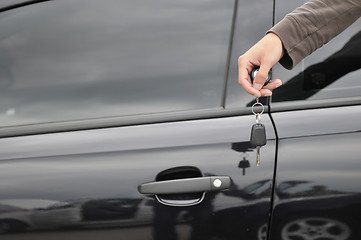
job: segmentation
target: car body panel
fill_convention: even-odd
[[[274,205],[271,228],[274,238],[270,239],[279,239],[279,232],[284,231],[285,225],[291,221],[298,221],[301,225],[304,218],[317,218],[328,217],[329,221],[323,225],[332,224],[332,221],[336,220],[343,223],[346,227],[343,231],[347,232],[349,238],[333,235],[332,237],[336,239],[359,239],[360,235],[359,228],[360,222],[361,198],[360,177],[359,170],[361,166],[359,161],[360,151],[360,132],[351,133],[333,134],[321,136],[311,136],[303,138],[290,138],[286,140],[280,140],[279,149],[277,175],[276,199]],[[294,237],[303,235],[299,233],[293,233]],[[310,237],[311,233],[308,235],[304,233],[303,237]]]
[[[179,236],[212,237],[225,234],[223,228],[216,228],[209,232],[209,226],[217,222],[217,218],[206,219],[219,212],[237,206],[253,206],[259,202],[266,206],[250,214],[246,214],[240,219],[245,223],[252,218],[262,219],[267,222],[270,206],[271,180],[273,176],[273,161],[275,154],[275,136],[270,119],[265,114],[263,121],[267,128],[268,143],[262,150],[262,166],[256,167],[256,155],[255,148],[249,145],[250,126],[254,123],[254,116],[244,116],[227,118],[144,125],[86,131],[68,132],[1,139],[1,150],[4,154],[0,162],[2,173],[0,177],[7,187],[0,188],[2,199],[45,199],[60,202],[39,208],[30,209],[30,219],[27,223],[29,234],[36,234],[37,238],[53,236],[67,236],[70,232],[60,230],[72,228],[77,233],[79,238],[89,237],[89,232],[80,230],[81,228],[96,229],[105,232],[110,228],[112,233],[108,239],[114,239],[125,230],[137,232],[140,227],[149,234],[147,238],[136,238],[145,239],[160,232],[168,236],[179,232]],[[205,199],[198,205],[191,207],[174,207],[164,206],[156,201],[153,197],[140,194],[137,189],[140,184],[153,181],[162,170],[184,166],[197,167],[204,176],[217,175],[229,175],[233,182],[232,188],[223,192],[207,193]],[[264,179],[268,180],[258,192],[254,188],[246,187]],[[244,170],[239,167],[239,162],[247,159],[250,163],[250,167]],[[155,235],[155,239],[162,239],[163,235]],[[26,237],[27,233],[21,233],[19,237]],[[248,194],[242,193],[243,189],[247,189]],[[166,218],[169,225],[162,223]],[[244,233],[250,234],[245,227]],[[247,197],[253,192],[253,197]],[[137,233],[128,233],[132,236]],[[20,221],[20,217],[14,218]]]
[[[306,239],[322,239],[353,240],[360,239],[361,189],[359,172],[361,168],[360,156],[361,152],[360,146],[361,142],[360,106],[361,102],[360,93],[360,61],[361,57],[359,49],[361,19],[359,19],[348,28],[324,46],[313,53],[290,71],[283,69],[280,65],[276,65],[273,71],[274,76],[283,80],[283,86],[273,92],[271,104],[271,115],[275,125],[278,139],[273,207],[271,221],[270,240]],[[303,1],[294,1],[276,0],[275,22],[279,21],[288,13],[305,2]]]

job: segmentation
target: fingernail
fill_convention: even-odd
[[[276,88],[280,87],[282,84],[283,83],[280,83],[276,85]]]
[[[261,84],[255,83],[254,82],[253,87],[258,90],[262,89],[263,85]]]

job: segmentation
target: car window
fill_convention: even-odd
[[[222,103],[226,68],[233,14],[234,0],[175,1],[157,0],[150,1],[140,0],[125,0],[121,1],[109,0],[65,0],[44,2],[6,11],[0,14],[0,127],[96,118],[200,109],[221,107]]]
[[[273,1],[265,0],[250,1],[246,0],[238,1],[238,8],[237,17],[235,23],[231,57],[227,84],[227,96],[225,100],[225,105],[227,109],[243,109],[252,106],[255,101],[255,97],[247,93],[238,83],[238,58],[258,41],[262,38],[267,30],[272,27],[273,11]],[[260,101],[264,103],[268,102],[267,98],[261,98]],[[262,11],[262,14],[257,14],[257,17],[253,17],[254,13],[258,13]]]
[[[279,102],[300,101],[299,103],[323,100],[336,101],[345,98],[353,98],[361,96],[361,83],[360,79],[361,73],[361,52],[359,47],[361,42],[361,20],[358,20],[342,33],[306,58],[291,71],[285,69],[278,64],[273,68],[273,74],[275,78],[279,78],[284,82],[283,86],[273,91],[272,100],[273,103]],[[306,2],[300,0],[291,2],[284,0],[278,0],[276,3],[276,22],[280,21],[286,14]]]

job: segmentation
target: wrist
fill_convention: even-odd
[[[268,32],[266,35],[270,40],[275,47],[275,48],[280,50],[280,54],[279,58],[280,60],[283,56],[285,52],[285,51],[282,41],[278,35],[273,32]]]

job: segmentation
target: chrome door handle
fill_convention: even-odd
[[[138,191],[143,194],[148,194],[152,195],[161,194],[176,194],[189,193],[202,192],[219,191],[224,190],[230,188],[232,184],[232,179],[228,176],[211,176],[207,177],[202,177],[181,179],[151,182],[142,184],[138,186]]]

